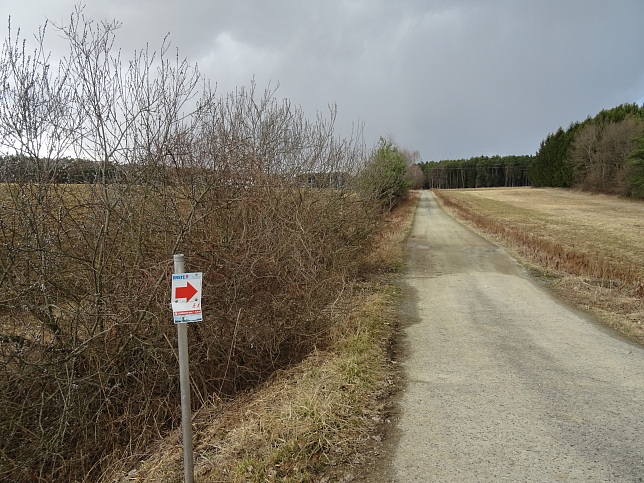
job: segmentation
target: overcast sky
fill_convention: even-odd
[[[402,148],[419,151],[422,160],[458,159],[481,155],[534,154],[547,133],[623,103],[644,103],[644,0],[182,0],[105,0],[87,3],[85,13],[96,20],[117,19],[123,24],[116,37],[125,57],[148,44],[156,50],[168,32],[173,46],[199,68],[222,95],[240,86],[248,86],[253,78],[260,89],[279,83],[278,96],[301,106],[309,118],[335,103],[338,109],[337,132],[348,136],[353,124],[363,123],[366,142],[371,147],[380,136],[391,136]],[[34,32],[47,19],[57,23],[67,22],[77,2],[65,0],[1,0],[2,37],[7,37],[7,19],[11,15],[13,27],[21,27],[23,36]]]

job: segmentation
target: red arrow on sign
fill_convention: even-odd
[[[175,294],[175,299],[181,299],[185,298],[188,302],[196,294],[198,293],[198,290],[193,287],[188,281],[186,287],[176,287]]]

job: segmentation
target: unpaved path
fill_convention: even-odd
[[[644,481],[644,349],[620,339],[580,313],[553,298],[507,254],[449,217],[437,204],[430,192],[422,193],[409,246],[410,263],[406,279],[406,355],[404,365],[406,386],[399,400],[398,441],[385,479],[397,482],[472,481],[594,481]]]

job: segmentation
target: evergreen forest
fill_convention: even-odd
[[[535,155],[503,156],[482,156],[466,159],[419,163],[424,175],[424,188],[452,189],[457,188],[501,187],[526,186],[576,188],[581,190],[634,198],[644,198],[644,107],[637,104],[623,104],[611,109],[603,110],[581,122],[573,122],[565,129],[561,127],[546,136]]]

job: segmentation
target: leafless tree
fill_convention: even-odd
[[[601,124],[590,122],[583,126],[576,134],[572,144],[571,157],[571,162],[575,171],[575,179],[582,188],[606,193],[626,195],[628,191],[628,181],[630,177],[630,167],[628,161],[628,155],[632,152],[636,144],[634,138],[641,135],[644,124],[638,117],[630,115],[620,122],[608,122]]]
[[[254,84],[220,97],[210,89],[195,66],[180,57],[165,38],[158,53],[143,48],[126,61],[113,49],[119,22],[94,23],[79,7],[65,24],[54,26],[70,47],[67,55],[55,64],[46,49],[44,27],[36,38],[33,50],[13,32],[4,43],[0,62],[0,129],[3,154],[17,158],[25,169],[0,186],[0,384],[0,478],[13,481],[93,479],[112,458],[132,456],[178,421],[178,379],[168,296],[172,253],[184,252],[189,269],[205,272],[204,301],[207,322],[190,327],[194,401],[199,405],[214,395],[229,396],[268,377],[276,369],[300,360],[312,347],[323,345],[329,322],[325,314],[363,269],[371,238],[377,228],[376,206],[359,199],[351,189],[351,180],[366,158],[360,130],[347,140],[334,134],[336,107],[310,121],[298,106],[276,96],[276,87],[259,92]],[[59,175],[70,155],[97,169],[83,184],[61,183]],[[335,181],[322,187],[310,187],[311,175]]]

